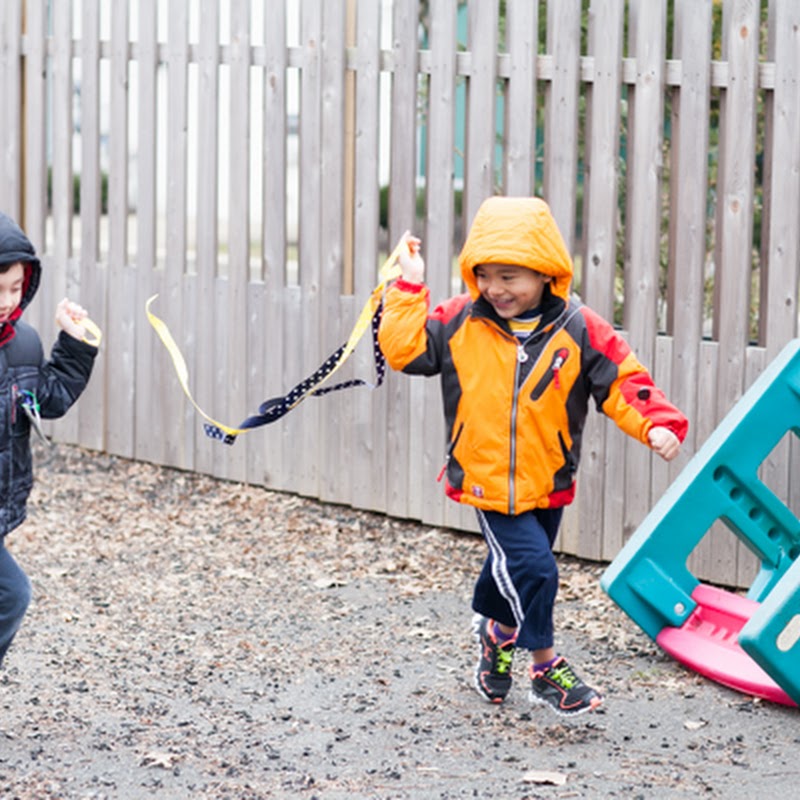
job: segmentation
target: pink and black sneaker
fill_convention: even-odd
[[[545,670],[535,671],[532,665],[530,671],[531,683],[530,698],[531,702],[549,705],[558,715],[571,716],[594,710],[602,704],[603,698],[597,691],[586,684],[578,677],[563,657],[559,657]]]
[[[475,637],[481,647],[475,673],[475,687],[482,697],[491,703],[502,703],[510,690],[512,682],[511,669],[516,640],[516,636],[505,642],[500,641],[494,631],[494,621],[479,615],[473,621]]]

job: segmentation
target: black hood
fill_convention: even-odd
[[[41,276],[41,263],[31,242],[16,222],[4,213],[0,212],[0,265],[6,265],[21,262],[28,265],[28,271],[25,291],[19,309],[24,309],[32,300],[38,288]]]

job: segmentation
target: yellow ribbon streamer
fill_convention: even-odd
[[[90,336],[84,335],[83,341],[98,348],[102,339],[102,333],[99,327],[92,320],[87,317],[80,320],[79,324],[82,325],[89,335]]]
[[[407,245],[404,234],[379,270],[379,282],[364,305],[349,336],[340,359],[323,380],[313,387],[291,407],[295,406],[311,392],[317,389],[333,375],[349,356],[369,326],[386,283],[402,274],[398,262],[399,256]],[[150,310],[152,303],[157,299],[158,293],[147,299],[145,308],[148,320],[169,353],[180,384],[186,396],[200,415],[206,420],[230,436],[237,436],[255,428],[238,428],[224,424],[212,418],[199,406],[193,397],[189,387],[188,369],[184,358],[173,338],[167,325]]]
[[[150,311],[150,307],[159,295],[155,294],[147,300],[145,310],[149,321],[169,353],[177,376],[183,391],[194,407],[202,417],[218,427],[226,433],[232,435],[236,435],[242,432],[213,419],[201,409],[192,396],[188,383],[188,369],[184,358],[165,323]]]

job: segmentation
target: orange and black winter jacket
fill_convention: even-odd
[[[429,313],[429,288],[399,280],[387,291],[379,335],[380,344],[390,366],[409,374],[440,375],[449,444],[446,471],[446,492],[453,500],[512,515],[536,508],[560,507],[573,501],[583,429],[590,399],[626,433],[645,444],[651,426],[669,427],[683,442],[688,426],[685,416],[666,399],[623,338],[605,320],[574,298],[560,296],[569,290],[569,281],[559,280],[547,285],[540,327],[522,346],[488,302],[478,295],[470,263],[489,263],[480,247],[470,250],[480,211],[461,256],[462,274],[471,292],[450,299]],[[494,263],[519,263],[520,259],[504,261],[499,257]]]

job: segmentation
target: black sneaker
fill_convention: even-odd
[[[473,622],[475,637],[481,647],[475,673],[475,686],[478,692],[487,700],[494,703],[502,703],[509,691],[512,683],[511,670],[512,660],[515,647],[516,636],[507,642],[500,644],[494,632],[494,621],[482,616],[476,616]]]
[[[559,657],[547,670],[534,672],[531,665],[531,685],[530,698],[531,702],[548,705],[558,714],[568,716],[575,715],[596,709],[603,701],[602,696],[578,677],[563,657]]]

